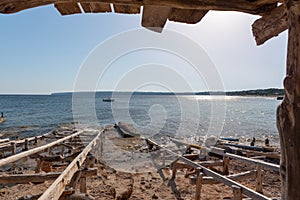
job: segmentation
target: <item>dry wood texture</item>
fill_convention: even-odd
[[[61,13],[61,15],[77,14],[81,13],[81,10],[78,4],[79,3],[59,3],[55,4],[56,9]]]
[[[62,173],[52,184],[44,193],[39,199],[40,200],[58,200],[61,195],[65,189],[66,185],[70,183],[73,176],[79,169],[82,165],[86,159],[86,157],[88,154],[96,144],[98,139],[102,133],[101,131],[91,142],[70,164]]]
[[[200,22],[203,17],[205,16],[208,11],[206,10],[185,9],[183,9],[173,8],[171,11],[171,12],[168,17],[169,20],[172,21],[186,23],[190,24],[194,24]]]
[[[289,27],[288,38],[288,52],[287,59],[286,76],[284,80],[285,98],[279,106],[277,110],[277,126],[280,134],[281,148],[281,161],[280,168],[282,183],[282,194],[281,198],[284,200],[300,199],[299,186],[300,188],[300,172],[299,168],[300,164],[300,95],[300,1],[287,0],[285,4],[287,8],[288,23]]]
[[[143,10],[142,26],[147,28],[156,32],[162,32],[162,30],[166,22],[168,17],[171,10],[171,8],[169,7],[148,6],[147,6],[145,6]]]
[[[130,14],[139,14],[140,12],[140,6],[129,5],[123,4],[125,5],[119,4],[114,4],[114,9],[115,13]]]
[[[282,6],[277,7],[268,14],[257,20],[253,23],[252,28],[253,34],[255,38],[257,45],[261,45],[262,44],[271,38],[276,36],[280,34],[282,32],[286,30],[287,30],[288,26],[286,10],[284,5],[280,5]]]
[[[81,134],[83,132],[78,132],[66,137],[58,140],[54,142],[44,145],[40,147],[35,148],[21,153],[14,155],[11,156],[0,160],[0,166],[2,166],[12,162],[16,161],[20,159],[37,153],[54,146],[60,143],[69,139],[77,136]]]
[[[143,6],[160,6],[165,7],[185,9],[208,10],[234,11],[243,12],[253,14],[261,14],[269,11],[277,6],[278,0],[260,1],[234,0],[236,1],[213,0],[215,1],[209,0],[194,1],[190,0],[185,1],[177,0],[146,0],[142,1],[126,0],[116,0],[118,1],[110,0],[87,0],[85,1],[79,1],[82,3],[108,3],[128,5]],[[0,13],[12,13],[31,8],[46,5],[64,3],[62,4],[74,3],[78,4],[77,0],[28,0],[27,1],[21,0],[2,0],[0,4]]]

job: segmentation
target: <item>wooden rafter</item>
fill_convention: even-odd
[[[97,135],[84,149],[70,164],[62,173],[52,184],[44,193],[39,199],[40,200],[50,200],[48,199],[54,200],[58,200],[61,195],[65,189],[66,185],[70,183],[73,176],[80,168],[86,159],[86,158],[88,154],[94,147],[97,143],[97,141],[102,133],[103,132],[99,132]]]
[[[190,24],[194,24],[200,22],[203,17],[207,14],[208,10],[203,10],[187,9],[183,9],[173,8],[171,11],[171,12],[168,17],[169,20],[172,21],[186,23]]]
[[[282,6],[277,7],[270,12],[269,14],[262,17],[254,22],[252,26],[253,35],[254,35],[257,45],[261,45],[262,44],[273,37],[277,36],[282,32],[288,29],[287,14],[284,5],[280,5]]]
[[[165,7],[149,6],[145,6],[143,10],[142,26],[147,28],[153,31],[158,32],[162,32],[162,30],[168,18],[170,11],[171,13],[171,8],[169,7]]]
[[[226,1],[222,0],[203,0],[199,1],[189,0],[184,1],[178,0],[146,0],[142,1],[130,0],[116,0],[118,1],[110,0],[81,0],[80,3],[108,3],[125,5],[146,6],[165,6],[175,8],[185,9],[208,10],[232,11],[236,11],[254,14],[259,14],[270,11],[272,9],[277,6],[277,2],[281,2],[279,0],[259,1],[235,0],[230,0]],[[26,0],[28,1],[20,0],[2,0],[0,3],[0,13],[14,13],[23,10],[35,7],[47,5],[51,4],[66,3],[78,3],[78,0]]]

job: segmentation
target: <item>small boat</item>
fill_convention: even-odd
[[[239,142],[239,139],[237,138],[230,138],[222,137],[218,139],[228,141],[235,142]]]
[[[110,98],[103,98],[102,101],[105,102],[114,102],[114,99]]]
[[[285,98],[283,96],[279,96],[278,95],[277,100],[283,100]]]
[[[115,124],[114,128],[116,128],[119,134],[124,138],[139,137],[140,135],[140,133],[132,126],[134,125],[124,123],[122,122],[117,123],[119,124]]]

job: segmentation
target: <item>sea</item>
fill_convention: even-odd
[[[274,97],[213,96],[205,95],[179,94],[147,93],[122,93],[98,92],[96,93],[83,93],[77,94],[69,93],[46,95],[0,95],[0,112],[3,112],[6,118],[6,122],[0,124],[0,138],[21,138],[40,135],[56,129],[67,124],[74,124],[83,127],[103,127],[117,123],[121,121],[133,125],[144,137],[156,137],[165,136],[178,138],[182,138],[191,142],[196,141],[201,137],[213,136],[216,137],[232,137],[241,139],[248,143],[254,136],[257,140],[265,141],[263,140],[268,137],[272,145],[279,145],[279,138],[276,126],[276,109],[280,102]],[[113,98],[114,102],[104,102],[103,99],[109,97]]]

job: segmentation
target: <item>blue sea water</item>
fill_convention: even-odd
[[[20,138],[43,134],[64,124],[68,124],[84,118],[81,123],[92,121],[94,116],[84,107],[90,105],[94,109],[97,123],[102,126],[115,123],[122,121],[134,124],[139,130],[147,136],[152,136],[156,134],[167,134],[172,136],[176,136],[190,138],[206,134],[220,136],[227,136],[251,138],[252,137],[263,138],[267,137],[274,138],[274,141],[278,140],[278,133],[276,127],[276,108],[280,102],[274,98],[252,97],[224,97],[226,98],[207,96],[179,95],[157,95],[138,94],[130,96],[121,94],[113,96],[115,102],[103,102],[102,99],[112,95],[111,93],[96,93],[92,99],[83,95],[80,101],[82,116],[73,119],[74,110],[72,94],[56,95],[0,95],[0,112],[4,112],[7,122],[0,124],[0,134],[3,137],[14,137],[18,136]]]

